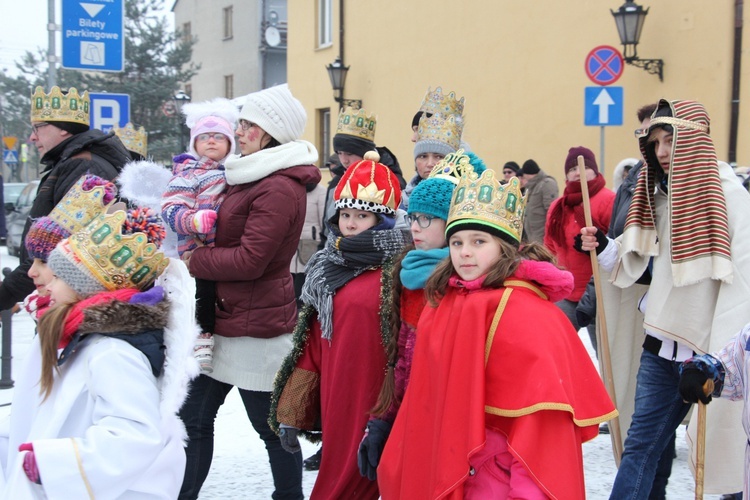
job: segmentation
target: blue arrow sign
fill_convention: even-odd
[[[3,152],[3,160],[6,164],[17,163],[18,163],[18,154],[16,150],[5,149]]]
[[[123,36],[124,0],[62,0],[62,66],[71,69],[120,72],[124,67],[124,40]]]
[[[622,87],[585,87],[585,112],[584,114],[586,126],[614,126],[623,124],[623,108],[624,96]]]
[[[91,128],[95,128],[107,133],[115,126],[122,128],[130,121],[130,96],[126,94],[102,93],[90,93],[91,105],[90,124]]]

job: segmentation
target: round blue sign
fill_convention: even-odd
[[[616,48],[609,46],[598,46],[589,52],[585,61],[585,68],[587,76],[596,84],[606,86],[614,83],[621,77],[624,67],[624,63],[622,55]]]

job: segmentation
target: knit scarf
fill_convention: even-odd
[[[410,290],[416,290],[423,289],[428,279],[434,270],[437,264],[449,256],[449,251],[448,247],[438,248],[439,249],[422,250],[416,249],[408,252],[402,261],[402,267],[399,276],[404,287]]]
[[[332,336],[333,297],[337,290],[365,271],[380,268],[387,259],[401,251],[406,242],[405,233],[400,229],[368,230],[354,236],[343,237],[337,227],[329,226],[332,232],[323,250],[316,253],[310,260],[307,267],[307,274],[301,293],[302,302],[313,306],[317,312],[323,338],[330,341]]]
[[[664,124],[673,126],[673,153],[669,171],[667,196],[671,220],[670,231],[672,271],[674,286],[687,286],[710,278],[730,283],[732,279],[732,267],[726,203],[719,173],[715,149],[709,134],[709,117],[702,105],[693,101],[674,101],[670,103],[662,100],[658,106],[670,105],[673,117],[654,117],[649,128]],[[644,256],[657,256],[659,250],[654,211],[654,198],[657,169],[662,170],[653,152],[653,146],[647,146],[647,138],[641,138],[640,143],[642,153],[647,162],[643,172],[638,179],[632,202],[629,209],[622,238],[621,255],[631,252]]]
[[[561,202],[553,204],[548,215],[550,222],[549,226],[552,231],[550,236],[557,245],[561,247],[567,247],[573,244],[565,240],[565,221],[569,218],[579,221],[583,224],[585,220],[584,212],[582,203],[583,199],[580,182],[567,182],[562,198]],[[598,175],[592,180],[587,182],[588,189],[590,197],[595,196],[605,185],[605,180],[602,175]],[[596,214],[592,213],[592,221],[595,226],[606,233],[609,228],[599,220]]]
[[[73,336],[78,330],[84,319],[85,310],[94,305],[104,304],[112,302],[116,300],[127,302],[136,294],[140,291],[133,288],[127,288],[120,290],[101,292],[80,301],[75,304],[66,317],[63,333],[58,345],[58,349],[64,349],[70,342]]]

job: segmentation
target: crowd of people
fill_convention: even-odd
[[[415,176],[407,181],[393,152],[375,142],[377,117],[361,108],[339,111],[328,187],[321,185],[318,150],[302,138],[308,115],[285,84],[248,94],[241,108],[220,98],[183,107],[191,141],[168,170],[147,160],[145,131],[129,126],[108,135],[89,128],[87,92],[36,89],[32,97],[30,141],[38,148],[45,169],[24,235],[20,265],[0,285],[0,307],[7,310],[20,302],[39,324],[29,354],[20,368],[9,419],[0,426],[0,489],[4,498],[197,498],[211,467],[218,413],[228,393],[237,386],[250,423],[266,445],[276,499],[302,499],[302,467],[319,470],[310,498],[468,498],[580,499],[586,494],[582,446],[615,418],[625,437],[611,498],[665,498],[678,429],[694,403],[709,404],[705,443],[705,491],[739,498],[749,493],[750,441],[738,438],[750,424],[750,412],[725,400],[749,400],[748,320],[742,307],[750,297],[747,225],[739,218],[750,209],[750,195],[715,153],[705,109],[695,101],[663,101],[638,109],[640,161],[629,157],[616,167],[615,191],[608,188],[591,149],[574,145],[560,162],[565,190],[533,160],[505,163],[498,176],[463,139],[465,100],[454,93],[429,88],[411,122]],[[614,388],[606,388],[577,333],[585,326],[596,351],[613,368]],[[304,465],[299,438],[325,444]],[[697,445],[697,422],[690,421],[689,442]],[[606,346],[596,329],[610,331]]]

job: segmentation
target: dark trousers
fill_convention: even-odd
[[[233,386],[215,380],[205,375],[200,375],[192,384],[188,397],[180,412],[180,416],[185,424],[189,441],[186,450],[187,459],[185,475],[178,499],[196,499],[207,476],[212,462],[214,433],[214,422],[219,409]],[[272,499],[303,499],[302,484],[302,452],[292,454],[287,452],[282,448],[279,438],[270,428],[267,421],[269,413],[271,393],[238,389],[251,424],[264,442],[269,457],[275,489]],[[231,474],[246,474],[252,471],[226,471]]]
[[[215,326],[215,311],[216,295],[215,282],[207,280],[196,278],[196,319],[201,329],[202,333],[213,333]]]

